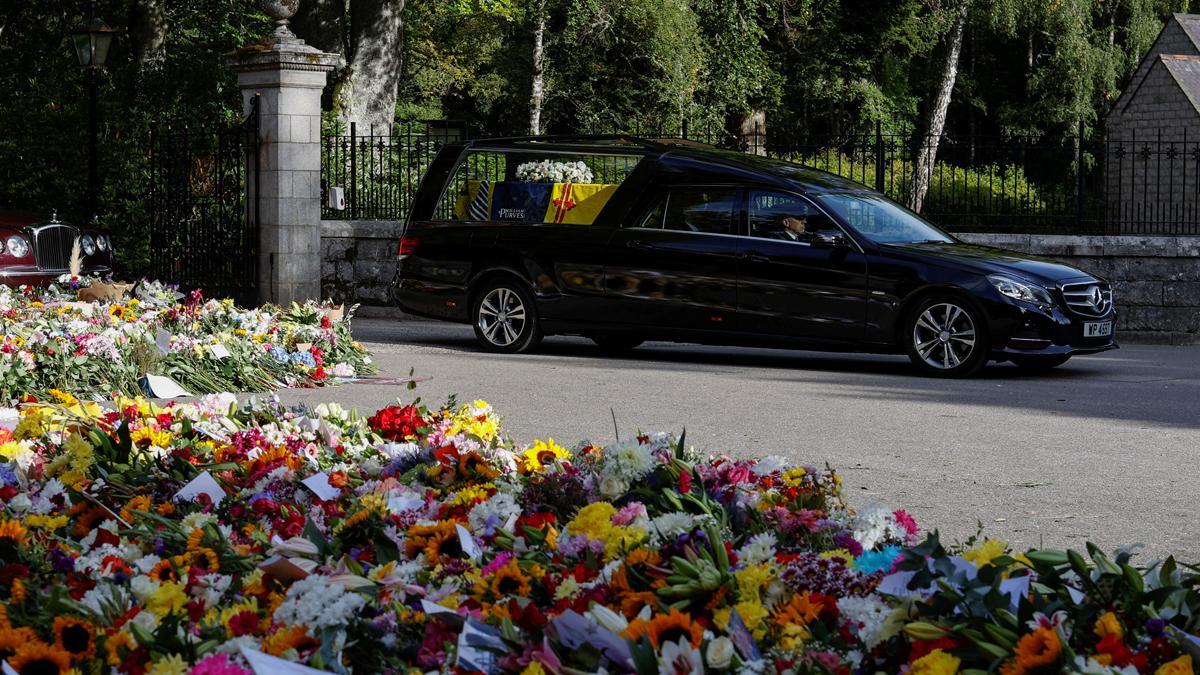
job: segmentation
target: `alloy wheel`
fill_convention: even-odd
[[[527,319],[525,306],[521,297],[511,289],[502,286],[493,289],[484,296],[479,305],[477,322],[483,337],[497,347],[508,347],[514,344],[524,332]]]
[[[913,326],[912,343],[918,357],[931,368],[943,371],[953,370],[970,360],[976,348],[977,337],[975,324],[969,312],[954,303],[942,302],[927,307],[919,316]]]

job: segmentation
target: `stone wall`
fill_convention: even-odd
[[[1076,236],[1062,236],[1015,234],[958,234],[965,241],[1041,255],[1064,262],[1106,279],[1112,283],[1118,315],[1118,341],[1166,344],[1200,344],[1200,237]]]
[[[399,313],[388,301],[388,288],[397,267],[396,250],[402,225],[400,221],[350,220],[325,220],[321,222],[322,231],[321,250],[322,254],[321,285],[323,297],[350,304],[361,303],[360,315],[394,315]]]

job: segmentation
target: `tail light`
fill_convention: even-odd
[[[407,236],[402,236],[400,239],[398,249],[398,258],[402,260],[415,253],[420,243],[419,239]]]

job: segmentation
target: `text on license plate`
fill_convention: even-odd
[[[1087,338],[1112,336],[1113,324],[1112,320],[1102,322],[1085,322],[1083,325],[1083,337]]]

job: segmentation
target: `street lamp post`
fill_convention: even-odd
[[[89,128],[87,204],[89,220],[94,220],[98,213],[99,174],[98,169],[98,93],[100,72],[105,66],[109,49],[117,30],[107,26],[103,20],[96,15],[96,0],[91,0],[89,8],[89,18],[87,23],[72,31],[73,44],[80,66],[87,71],[89,95]]]

